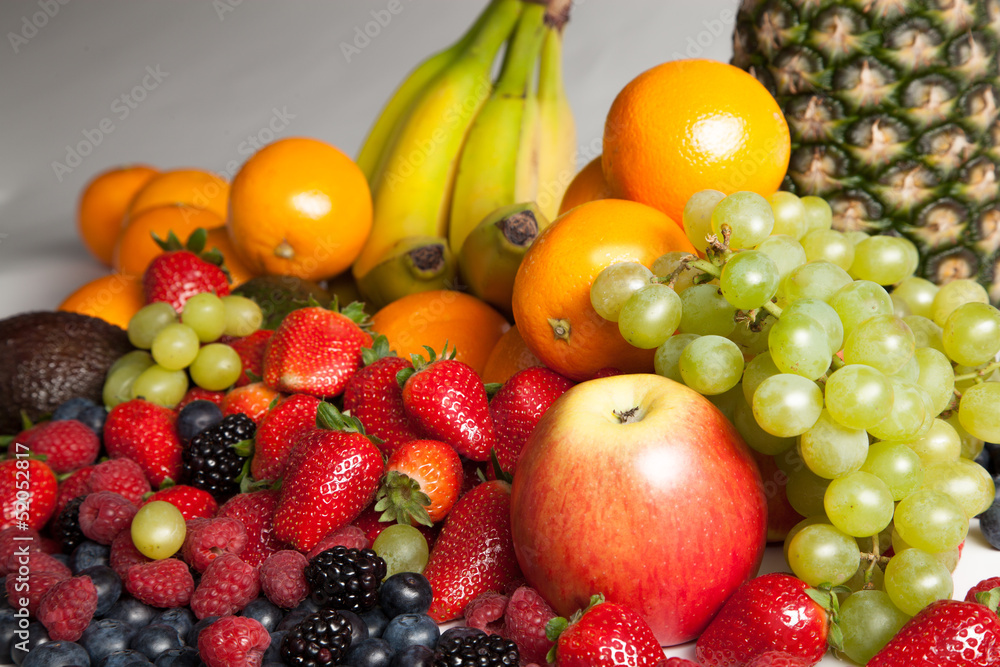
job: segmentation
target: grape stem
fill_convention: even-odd
[[[716,278],[721,277],[721,269],[713,263],[706,260],[692,256],[686,258],[684,260],[688,265],[711,275]]]
[[[869,562],[865,572],[865,582],[863,586],[863,590],[875,590],[875,585],[872,581],[875,567],[880,563],[887,563],[889,559],[880,555],[879,536],[877,534],[872,537],[872,553],[862,553],[860,558]]]
[[[1000,361],[995,361],[972,372],[955,376],[955,381],[958,382],[973,380],[984,381],[986,376],[999,369],[1000,369]]]

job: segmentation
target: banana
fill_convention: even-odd
[[[454,62],[468,47],[470,43],[492,17],[494,12],[502,2],[493,0],[480,15],[469,29],[459,40],[449,47],[428,57],[411,71],[393,94],[370,129],[356,159],[357,163],[370,183],[374,181],[378,168],[387,152],[386,148],[391,145],[395,130],[423,91],[443,70]]]
[[[541,231],[550,224],[549,220],[534,202],[528,202],[502,207],[486,217],[466,238],[461,248],[458,260],[461,275],[473,294],[510,316],[514,279],[525,252]]]
[[[577,146],[575,120],[564,88],[562,68],[562,38],[563,28],[568,18],[568,3],[563,11],[551,9],[546,18],[546,32],[540,59],[538,92],[540,124],[540,139],[538,171],[538,188],[535,200],[543,212],[551,219],[556,218],[564,194],[576,171]]]
[[[372,183],[374,216],[372,230],[366,243],[352,267],[354,277],[361,278],[381,260],[394,243],[408,236],[444,236],[447,228],[448,205],[460,151],[471,123],[492,92],[491,71],[496,55],[516,25],[522,9],[521,0],[499,0],[490,15],[456,60],[446,67],[428,84],[400,124]]]
[[[500,75],[492,95],[477,116],[462,147],[451,205],[451,212],[448,224],[448,236],[452,249],[460,249],[465,238],[486,216],[496,209],[522,200],[517,189],[519,165],[522,139],[529,138],[534,130],[536,114],[532,113],[528,99],[531,95],[535,70],[544,35],[545,4],[525,2],[521,17],[506,53]]]
[[[390,248],[384,259],[364,275],[358,282],[358,286],[367,303],[376,309],[409,294],[423,291],[452,288],[456,285],[456,260],[448,248],[447,240],[442,237],[416,236],[400,239]]]

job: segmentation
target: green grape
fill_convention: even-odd
[[[786,563],[788,560],[788,548],[790,543],[799,532],[804,528],[811,525],[821,524],[830,525],[828,519],[822,514],[812,515],[801,520],[790,529],[783,540],[783,554]],[[820,501],[823,499],[820,496]],[[828,480],[822,480],[825,482]]]
[[[131,398],[141,398],[161,406],[173,408],[181,401],[188,389],[188,378],[184,370],[170,370],[155,364],[139,373],[131,387]]]
[[[847,230],[843,232],[845,235],[855,246],[859,243],[865,239],[870,238],[871,235],[863,231],[859,230]]]
[[[794,314],[803,314],[813,318],[822,325],[827,334],[831,356],[837,353],[842,348],[844,337],[844,330],[843,325],[836,311],[827,302],[814,298],[803,298],[790,303],[782,312],[781,319]]]
[[[697,257],[690,253],[681,251],[673,251],[663,254],[655,260],[651,268],[653,274],[662,278],[673,275],[673,283],[668,283],[678,294],[694,284],[697,278],[703,274],[700,270],[692,267],[684,260]]]
[[[658,347],[675,333],[682,317],[682,298],[671,288],[659,283],[652,283],[640,288],[627,299],[621,308],[618,319],[619,331],[629,344],[642,349],[652,349]]]
[[[705,396],[712,404],[716,406],[723,415],[732,423],[735,419],[736,404],[744,402],[742,395],[742,390],[738,382],[735,386],[724,392]]]
[[[944,353],[943,336],[943,329],[928,318],[916,315],[904,316],[903,320],[911,329],[914,335],[917,348],[932,348]]]
[[[903,381],[917,384],[919,377],[920,368],[916,358],[915,353],[901,368],[894,373],[892,377],[896,378]]]
[[[805,233],[819,229],[830,229],[832,225],[832,209],[827,201],[817,196],[809,195],[801,198],[801,201],[805,208]]]
[[[769,455],[774,455],[788,450],[796,444],[796,438],[782,438],[769,434],[760,427],[753,414],[752,409],[742,394],[742,388],[735,406],[735,413],[732,422],[748,446],[761,453]]]
[[[824,409],[814,425],[801,435],[799,441],[799,451],[807,466],[818,476],[829,479],[837,478],[858,470],[864,462],[868,452],[869,443],[867,433],[861,429],[852,429],[845,427],[833,420],[828,411]]]
[[[917,385],[894,378],[890,378],[893,388],[893,405],[887,416],[877,424],[867,429],[874,437],[884,440],[908,440],[918,437],[923,431],[927,421],[927,429],[931,428],[933,416],[929,414],[931,405],[929,395]]]
[[[221,343],[212,343],[201,348],[189,369],[191,378],[199,387],[211,391],[222,391],[232,386],[239,378],[242,371],[242,362],[238,353],[231,346]]]
[[[961,305],[955,309],[947,319],[943,328],[943,342],[947,356],[959,364],[972,367],[976,367],[992,361],[1000,351],[1000,311],[988,304],[972,302]]]
[[[933,300],[939,288],[936,284],[926,279],[915,276],[910,276],[899,282],[894,288],[892,294],[904,301],[910,310],[911,314],[927,318],[931,318]]]
[[[944,420],[951,426],[958,436],[960,444],[960,456],[970,460],[974,460],[984,447],[984,441],[971,435],[961,424],[957,410],[953,412]]]
[[[914,269],[909,247],[912,243],[906,239],[884,235],[877,235],[859,242],[855,247],[855,255],[854,260],[848,271],[856,279],[872,281],[881,285],[892,285],[911,275]]]
[[[769,333],[768,342],[772,359],[776,366],[783,372],[802,376],[811,380],[816,380],[826,372],[831,362],[830,341],[824,326],[814,318],[800,313],[793,313],[789,315],[782,315]]]
[[[824,510],[833,525],[846,534],[856,537],[864,537],[878,534],[888,526],[893,518],[894,500],[888,486],[880,479],[872,474],[859,470],[832,480],[824,495]]]
[[[205,343],[217,340],[224,332],[226,325],[226,310],[221,298],[211,293],[203,292],[191,296],[184,304],[181,314],[181,322],[194,330],[200,342]]]
[[[1000,403],[1000,382],[984,382],[965,390],[959,402],[958,416],[960,424],[971,436],[987,442],[1000,442],[1000,412],[997,408]]]
[[[923,488],[945,493],[957,503],[967,517],[974,517],[989,508],[996,496],[996,489],[992,478],[986,469],[974,461],[962,457],[955,460],[935,463],[926,467],[924,477]]]
[[[903,551],[891,557],[885,569],[885,589],[894,605],[904,613],[912,616],[929,604],[937,600],[950,598],[953,592],[953,582],[948,568],[933,556],[919,549],[911,548]]]
[[[693,334],[676,334],[659,346],[654,354],[654,369],[657,374],[683,384],[679,368],[679,359],[685,347],[700,336]]]
[[[862,560],[856,573],[846,582],[842,585],[848,588],[853,592],[864,590],[876,590],[884,592],[884,575],[880,567],[871,568],[869,563]],[[861,552],[865,553],[872,543],[872,536],[864,538],[856,538]],[[838,598],[842,604],[851,593],[838,592]],[[881,532],[879,536],[885,534],[887,547],[892,545],[887,535],[891,528]],[[866,582],[870,588],[865,589]]]
[[[805,232],[806,218],[806,209],[800,198],[793,193],[784,191],[776,191],[768,198],[774,217],[774,224],[772,235],[787,235],[797,239],[801,238]]]
[[[736,309],[724,298],[718,286],[709,284],[694,285],[681,293],[681,317],[678,331],[682,333],[695,333],[701,335],[713,335],[726,336],[732,332],[736,325],[735,320]]]
[[[940,462],[951,461],[958,459],[961,453],[961,439],[953,426],[947,421],[935,418],[928,432],[921,436],[901,441],[917,455],[924,467]]]
[[[679,369],[685,384],[699,393],[705,395],[721,394],[736,386],[742,376],[744,365],[743,355],[736,344],[721,336],[707,335],[699,338],[685,347],[679,359]]]
[[[775,223],[774,214],[767,199],[756,193],[747,191],[740,191],[727,196],[715,206],[711,218],[712,231],[720,240],[724,240],[723,227],[728,227],[731,233],[729,247],[735,249],[752,248],[761,242],[771,234]]]
[[[756,250],[745,250],[733,255],[723,267],[720,279],[720,288],[725,298],[736,308],[742,310],[751,310],[761,307],[773,297],[778,287],[779,277],[777,267],[767,254]]]
[[[917,376],[915,383],[927,392],[931,399],[933,414],[938,415],[947,408],[953,399],[955,384],[955,374],[952,365],[945,354],[933,348],[917,348],[913,358],[917,366]]]
[[[955,548],[966,538],[969,526],[969,520],[960,505],[948,494],[935,490],[924,488],[913,493],[901,500],[896,507],[894,519],[894,529],[905,542],[913,547],[932,554]]]
[[[136,513],[130,525],[131,539],[136,548],[146,557],[157,560],[168,558],[175,554],[182,546],[186,535],[186,524],[183,514],[174,504],[160,500],[154,500],[143,505]]]
[[[372,548],[386,563],[386,578],[400,572],[411,572],[422,573],[428,561],[429,553],[427,541],[418,529],[411,525],[398,523],[389,526],[380,532],[372,544]]]
[[[769,377],[780,374],[781,372],[774,363],[769,352],[762,352],[749,361],[745,366],[744,373],[742,380],[742,386],[743,392],[748,404],[752,404],[753,396],[759,384]]]
[[[825,387],[825,403],[830,415],[837,423],[852,429],[867,429],[878,424],[890,413],[893,403],[893,386],[891,380],[881,372],[869,366],[858,364],[845,365],[829,375]]]
[[[832,229],[812,230],[800,239],[808,261],[828,261],[838,266],[846,271],[850,269],[855,255],[855,245],[842,233]]]
[[[960,558],[960,551],[958,547],[930,554],[945,566],[949,572],[954,572]],[[895,553],[900,553],[905,550],[915,548],[900,537],[899,533],[893,528],[891,532],[891,546]]]
[[[132,386],[140,374],[155,363],[149,353],[143,350],[137,350],[125,354],[113,363],[106,376],[102,391],[102,402],[108,410],[119,404],[132,399]]]
[[[806,263],[805,251],[797,240],[791,236],[785,235],[772,235],[757,245],[755,249],[769,256],[777,268],[779,276],[779,284],[794,269]]]
[[[853,281],[848,273],[834,264],[824,261],[813,261],[795,268],[782,280],[779,290],[780,302],[790,303],[803,298],[816,298],[827,302],[838,290]]]
[[[859,665],[865,665],[894,637],[910,618],[895,606],[886,592],[881,590],[860,590],[847,597],[840,606],[839,623],[843,634],[842,653]]]
[[[727,337],[739,346],[746,357],[752,358],[767,351],[769,331],[778,319],[762,311],[756,319],[738,323],[733,330]]]
[[[725,194],[716,190],[706,189],[693,194],[686,203],[682,215],[682,225],[688,238],[695,248],[702,252],[708,247],[707,236],[712,233],[712,213],[717,204],[725,198]]]
[[[789,473],[785,489],[787,499],[789,503],[796,512],[805,517],[818,516],[825,516],[824,498],[826,490],[830,484],[830,480],[818,476],[806,466],[804,466]]]
[[[892,313],[898,317],[903,318],[912,314],[906,302],[894,294],[890,294],[890,299],[892,307]]]
[[[151,351],[153,359],[161,366],[169,370],[180,370],[185,368],[194,360],[200,347],[198,335],[190,326],[180,323],[174,323],[166,326],[158,332],[152,342]]]
[[[788,554],[788,562],[794,574],[811,586],[817,587],[823,584],[838,585],[850,579],[858,569],[860,561],[860,551],[854,539],[831,525],[819,523],[802,528],[789,543]]]
[[[783,373],[767,378],[757,387],[751,403],[754,415],[759,425],[767,432],[780,437],[792,437],[802,434],[814,425],[821,415],[823,403],[822,392],[815,382],[801,376]]]
[[[903,320],[892,315],[878,315],[861,322],[847,338],[844,347],[844,362],[848,364],[864,364],[876,368],[887,375],[895,374],[913,355],[916,347],[913,333]]]
[[[133,346],[145,350],[149,350],[156,334],[166,325],[177,321],[177,314],[169,303],[161,302],[154,302],[139,309],[129,321],[127,331],[129,340]]]
[[[643,287],[651,284],[653,273],[650,269],[637,262],[617,262],[603,269],[596,277],[591,285],[590,294],[590,301],[596,312],[607,321],[618,322],[619,314],[626,301],[636,292]]]
[[[829,302],[841,320],[845,338],[849,336],[861,323],[872,317],[880,315],[893,315],[894,311],[891,297],[881,285],[870,281],[857,280],[844,286],[833,295]]]
[[[985,288],[975,280],[969,279],[955,279],[940,287],[936,293],[932,302],[930,319],[940,327],[944,327],[948,318],[954,310],[965,303],[976,302],[985,304],[989,303],[989,296]]]
[[[918,490],[923,482],[923,465],[918,454],[903,443],[887,441],[873,443],[869,448],[868,454],[860,470],[875,476],[884,482],[888,488],[894,501],[898,501]]]
[[[919,267],[920,263],[920,251],[913,242],[906,238],[900,238],[907,262],[903,280],[907,277],[912,277]]]
[[[225,308],[225,326],[224,335],[236,337],[243,337],[248,336],[259,330],[263,323],[263,313],[259,305],[251,299],[237,295],[229,295],[221,298]]]

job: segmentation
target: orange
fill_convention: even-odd
[[[540,234],[528,249],[516,274],[512,302],[515,321],[527,347],[548,367],[574,380],[587,380],[599,369],[610,367],[627,373],[652,372],[654,351],[634,348],[620,335],[617,323],[604,320],[591,306],[590,288],[594,279],[606,266],[623,261],[636,261],[648,267],[662,254],[672,251],[695,252],[682,229],[661,211],[639,203],[614,199],[604,199],[577,206],[558,218]]]
[[[224,222],[220,217],[211,211],[182,204],[169,204],[145,210],[131,219],[119,238],[113,255],[112,264],[114,269],[126,274],[141,276],[152,259],[163,252],[153,238],[154,234],[165,241],[172,230],[182,244],[197,227],[209,230],[222,226]]]
[[[529,367],[542,365],[541,361],[534,355],[524,342],[518,330],[516,325],[512,325],[501,337],[491,351],[482,374],[483,381],[487,383],[503,383],[517,372]]]
[[[71,294],[58,306],[58,310],[80,313],[99,318],[125,329],[132,316],[145,305],[145,298],[140,278],[117,273],[112,273],[86,283]]]
[[[658,208],[680,224],[684,205],[691,195],[704,189],[716,189],[726,194],[748,190],[767,196],[778,190],[787,169],[790,152],[789,128],[776,101],[753,76],[736,67],[716,61],[695,59],[666,62],[641,74],[626,85],[613,102],[606,120],[603,139],[602,170],[615,196],[636,201]]]
[[[194,207],[211,211],[224,220],[227,215],[229,185],[224,179],[208,171],[197,169],[181,169],[162,172],[148,181],[144,187],[136,193],[129,206],[128,213],[129,220],[147,209],[169,204],[184,204]]]
[[[455,348],[457,352],[455,358],[466,363],[482,374],[492,350],[509,325],[502,315],[485,302],[465,293],[449,290],[434,290],[408,295],[390,303],[375,313],[372,319],[372,330],[387,337],[391,348],[401,357],[408,358],[412,352],[428,358],[423,345],[430,346],[439,356],[447,341],[449,349]]]
[[[158,173],[155,168],[143,165],[116,167],[98,174],[85,187],[81,195],[78,207],[78,230],[85,245],[94,256],[104,264],[110,266],[114,247],[123,226],[123,222],[129,204],[136,193],[153,177]]]
[[[246,265],[239,254],[235,251],[229,238],[227,229],[223,226],[208,230],[205,251],[216,249],[222,254],[225,268],[230,275],[230,285],[234,288],[244,283],[256,275]]]
[[[372,200],[366,178],[358,166],[345,154],[330,144],[311,138],[289,138],[276,141],[262,148],[243,165],[232,183],[229,226],[230,236],[251,271],[261,274],[291,275],[310,280],[319,280],[337,275],[349,267],[360,252],[371,231],[372,221]]]
[[[591,201],[608,198],[612,196],[611,192],[602,170],[602,157],[598,156],[592,160],[573,178],[564,194],[559,210],[559,215],[578,205]]]

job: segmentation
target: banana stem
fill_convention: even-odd
[[[533,80],[536,63],[541,50],[544,33],[544,21],[546,6],[530,2],[525,2],[519,21],[510,42],[496,87],[498,94],[522,97],[527,95],[529,85]]]
[[[561,32],[565,25],[569,20],[572,0],[548,0],[548,7],[545,18],[546,24]]]

